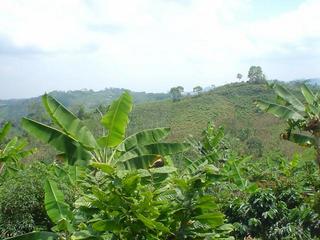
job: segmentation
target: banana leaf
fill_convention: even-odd
[[[137,146],[133,149],[123,154],[118,160],[123,162],[133,158],[146,155],[157,155],[166,156],[179,153],[186,151],[190,148],[190,144],[186,143],[156,143],[152,144],[143,146]]]
[[[287,119],[302,120],[303,118],[303,116],[299,113],[287,107],[273,103],[265,102],[267,101],[257,100],[256,103],[257,106],[262,110],[266,112],[271,113],[279,118],[287,120]]]
[[[304,104],[300,101],[290,92],[285,88],[280,85],[276,84],[274,85],[274,89],[277,95],[278,95],[287,102],[294,108],[298,111],[304,111],[305,109],[305,108]]]
[[[315,144],[315,139],[311,136],[309,136],[301,134],[295,133],[291,133],[288,140],[295,143],[300,145],[303,146],[307,147],[314,146]]]
[[[45,203],[45,208],[49,217],[52,221],[53,223],[57,224],[62,220],[67,220],[71,221],[73,219],[73,215],[69,208],[68,204],[64,202],[64,197],[63,193],[59,190],[56,183],[52,181],[48,180],[46,180],[45,185],[45,197],[44,201]]]
[[[86,126],[82,124],[81,120],[78,118],[71,112],[67,109],[59,102],[54,98],[46,94],[42,98],[45,107],[50,116],[57,125],[63,129],[66,133],[86,147],[86,148],[93,149],[97,147],[96,141],[94,137],[90,131]]]
[[[308,104],[312,105],[316,99],[314,95],[310,89],[304,84],[301,87],[301,91],[304,97]]]
[[[107,113],[102,117],[101,122],[108,131],[107,136],[100,138],[99,144],[103,146],[114,147],[118,145],[122,142],[125,137],[125,133],[129,120],[129,114],[132,109],[132,98],[128,92],[124,92],[119,99],[115,100],[111,105]]]
[[[132,135],[125,139],[117,148],[117,150],[125,152],[130,150],[136,146],[146,145],[158,142],[168,136],[170,132],[170,128],[154,128],[156,129],[152,129],[144,130],[142,131]]]
[[[142,169],[146,169],[150,168],[150,167],[154,161],[156,161],[159,157],[159,155],[146,155],[142,156],[134,157],[125,161],[120,162],[124,165],[127,170]]]
[[[12,126],[10,122],[8,122],[2,127],[4,128],[0,129],[0,141],[2,141],[6,136],[10,130]]]
[[[79,165],[86,165],[91,158],[91,154],[83,148],[81,144],[69,136],[58,130],[49,126],[43,124],[27,118],[22,118],[22,127],[32,135],[36,137],[44,142],[49,144],[64,154],[70,165],[78,164]]]

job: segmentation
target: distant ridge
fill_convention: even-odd
[[[51,95],[55,97],[66,106],[69,108],[76,110],[83,106],[87,110],[91,110],[96,107],[100,105],[106,105],[111,103],[115,99],[121,95],[124,91],[129,91],[133,97],[135,103],[139,103],[156,101],[166,99],[170,97],[168,93],[156,93],[136,92],[121,88],[108,88],[99,91],[87,90],[87,89],[67,91],[53,91],[49,93]],[[6,120],[17,121],[22,117],[37,112],[41,108],[42,110],[41,101],[41,96],[32,98],[24,99],[20,99],[0,100],[0,123]]]

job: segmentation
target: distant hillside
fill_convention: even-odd
[[[168,126],[172,128],[171,140],[177,139],[181,140],[191,135],[199,137],[207,122],[212,121],[217,125],[223,125],[229,135],[234,146],[239,149],[246,149],[246,151],[257,155],[261,154],[255,150],[264,151],[280,151],[291,154],[299,148],[295,145],[286,141],[280,140],[279,136],[285,124],[269,114],[263,113],[256,108],[253,101],[259,99],[270,100],[274,100],[274,92],[265,85],[258,84],[238,83],[233,83],[216,88],[199,96],[187,97],[178,102],[173,102],[169,100],[150,103],[139,104],[135,107],[131,117],[129,132],[135,132],[147,128],[164,126]]]
[[[274,101],[274,92],[265,84],[232,83],[211,90],[203,93],[198,96],[189,96],[183,97],[179,102],[172,102],[168,94],[155,94],[140,92],[131,92],[136,103],[131,114],[128,132],[130,134],[147,128],[160,127],[171,127],[172,133],[169,140],[184,140],[191,135],[198,138],[209,121],[213,121],[217,125],[223,125],[225,128],[232,146],[236,149],[248,154],[252,154],[259,157],[263,152],[268,152],[280,151],[286,154],[291,155],[295,152],[302,149],[287,141],[280,140],[279,136],[285,125],[286,124],[271,115],[262,112],[255,107],[254,100],[260,99]],[[101,131],[101,126],[98,121],[100,117],[94,112],[94,108],[100,104],[104,105],[108,104],[122,93],[125,89],[108,89],[98,92],[88,91],[51,92],[51,94],[76,113],[81,106],[85,106],[86,115],[85,121],[89,128],[96,134]],[[33,98],[34,99],[20,100],[0,101],[0,124],[2,119],[15,119],[16,125],[22,116],[26,116],[43,121],[46,117],[39,98]],[[302,83],[297,81],[290,83],[284,83],[296,93],[298,93],[298,86]],[[40,144],[35,145],[41,148]]]
[[[82,106],[84,107],[86,111],[91,110],[101,104],[106,105],[110,103],[115,99],[121,95],[121,93],[125,91],[125,89],[113,88],[108,88],[101,91],[86,90],[70,91],[65,92],[63,91],[54,91],[50,93],[50,94],[58,99],[66,106],[76,111]],[[0,100],[0,123],[5,120],[18,121],[21,117],[29,115],[34,115],[41,114],[41,97],[25,99]],[[156,101],[165,99],[169,98],[169,95],[164,93],[156,93],[136,92],[130,91],[134,99],[135,103],[140,103],[152,101]]]
[[[179,102],[174,102],[170,99],[147,103],[136,104],[131,115],[128,131],[128,135],[144,129],[156,127],[171,127],[170,141],[180,140],[184,140],[191,135],[196,138],[200,137],[203,130],[209,121],[214,122],[216,126],[223,125],[225,129],[233,148],[247,154],[252,154],[257,157],[266,152],[274,152],[279,151],[289,156],[297,152],[302,152],[303,148],[298,147],[294,144],[280,139],[280,135],[285,126],[285,122],[281,121],[273,116],[260,111],[254,104],[254,100],[261,99],[271,101],[275,101],[275,96],[272,90],[265,84],[232,83],[211,90],[203,93],[198,96],[185,96]],[[95,132],[101,132],[101,127],[97,120],[100,117],[96,116],[96,118],[86,120],[87,125]],[[284,83],[280,83],[286,86],[299,96],[298,84]]]

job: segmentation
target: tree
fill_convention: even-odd
[[[237,79],[240,81],[242,79],[243,75],[240,73],[237,74]]]
[[[80,105],[79,109],[77,113],[77,117],[81,120],[85,119],[87,115],[85,111],[85,109],[83,105]]]
[[[177,86],[177,88],[181,93],[184,92],[184,87],[180,86]]]
[[[284,133],[280,134],[282,139],[291,141],[302,146],[315,148],[316,152],[316,161],[320,170],[320,97],[319,93],[315,94],[304,84],[302,85],[301,90],[302,94],[304,97],[304,103],[303,103],[287,89],[277,84],[272,84],[271,86],[277,95],[278,103],[271,103],[264,101],[257,101],[256,103],[259,108],[280,118],[287,121],[287,128]]]
[[[177,86],[179,87],[173,87],[169,90],[171,91],[169,92],[172,98],[173,102],[179,101],[180,100],[182,96],[182,91],[183,93],[184,89],[182,86]]]
[[[202,91],[203,90],[201,86],[197,86],[193,88],[193,92],[198,94],[199,96]]]
[[[262,70],[260,66],[251,66],[248,73],[249,83],[254,83],[258,84],[261,83],[265,83],[266,81],[265,75],[264,75]]]

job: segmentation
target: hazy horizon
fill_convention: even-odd
[[[157,92],[167,92],[172,86],[183,85],[188,92],[196,85],[206,86],[223,84],[236,81],[236,74],[241,73],[245,81],[250,65],[260,65],[268,79],[277,79],[285,81],[306,78],[316,78],[320,76],[320,69],[318,65],[320,58],[320,16],[318,12],[320,5],[320,0],[283,0],[280,5],[277,0],[156,0],[152,1],[144,0],[91,0],[52,1],[42,0],[0,0],[0,99],[35,97],[54,90],[77,90],[85,88],[96,90],[112,87],[129,89],[134,91]]]

